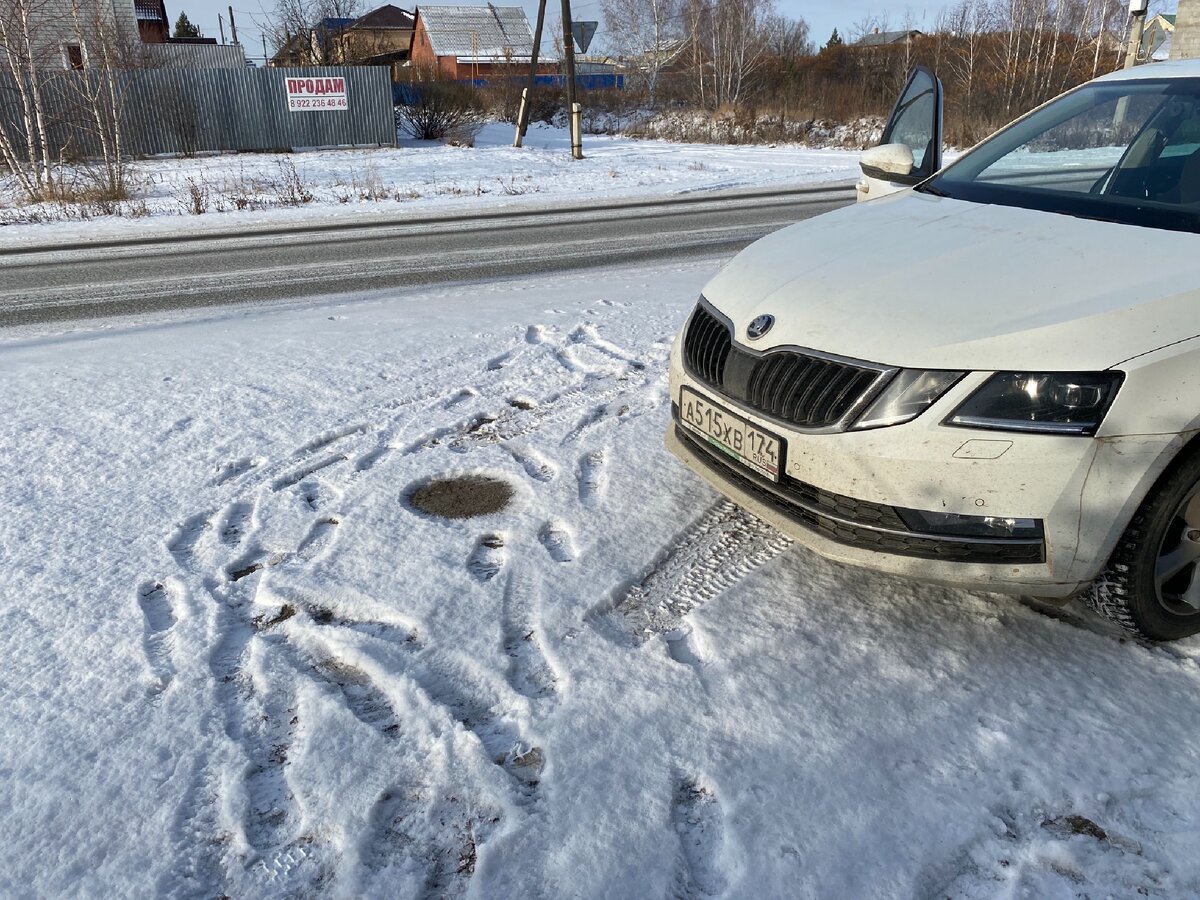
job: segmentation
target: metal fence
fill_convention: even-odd
[[[588,92],[622,90],[626,84],[625,74],[593,73],[589,74],[577,74],[575,79],[577,89]],[[527,76],[495,76],[475,79],[461,79],[453,83],[465,85],[478,89],[507,85],[513,86],[518,94],[527,84]],[[414,105],[420,101],[422,86],[428,82],[399,82],[392,85],[393,100],[396,105]],[[568,76],[559,74],[535,74],[535,88],[549,89],[555,91],[565,90]]]
[[[167,68],[122,72],[118,79],[124,152],[136,156],[206,152],[273,151],[342,146],[394,146],[396,134],[390,75],[388,67],[313,67],[284,69],[189,69]],[[96,76],[86,72],[60,72],[44,78],[42,90],[52,153],[68,157],[100,156],[100,146],[87,99],[97,85]],[[346,108],[290,110],[287,85],[287,79],[345,79]],[[10,133],[21,134],[21,102],[12,79],[0,75],[0,121]]]

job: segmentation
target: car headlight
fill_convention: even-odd
[[[972,428],[1090,436],[1098,430],[1124,378],[1121,372],[1099,372],[1095,373],[996,373],[954,411],[944,424]]]
[[[852,429],[857,430],[890,426],[910,421],[918,416],[933,404],[966,373],[959,371],[927,371],[906,369],[900,371],[852,425]]]

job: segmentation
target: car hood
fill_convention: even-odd
[[[756,242],[732,260],[705,288],[705,297],[734,322],[737,341],[756,349],[792,345],[893,366],[974,370],[1100,370],[1173,342],[1200,334],[1200,235],[1086,220],[1058,214],[960,201],[911,192],[850,207],[793,225]],[[746,339],[746,325],[762,313],[777,319],[769,334],[756,342]]]

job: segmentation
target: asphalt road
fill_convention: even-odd
[[[853,202],[853,188],[842,186],[753,192],[711,193],[644,202],[487,212],[463,216],[378,218],[357,221],[134,240],[97,241],[71,245],[10,247],[0,250],[0,327],[140,314],[148,312],[251,303],[266,303],[444,282],[491,279],[551,271],[732,252],[781,227]]]

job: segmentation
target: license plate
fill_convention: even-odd
[[[680,393],[680,418],[685,427],[700,435],[716,448],[743,465],[774,481],[778,481],[782,457],[783,440],[683,386]]]

